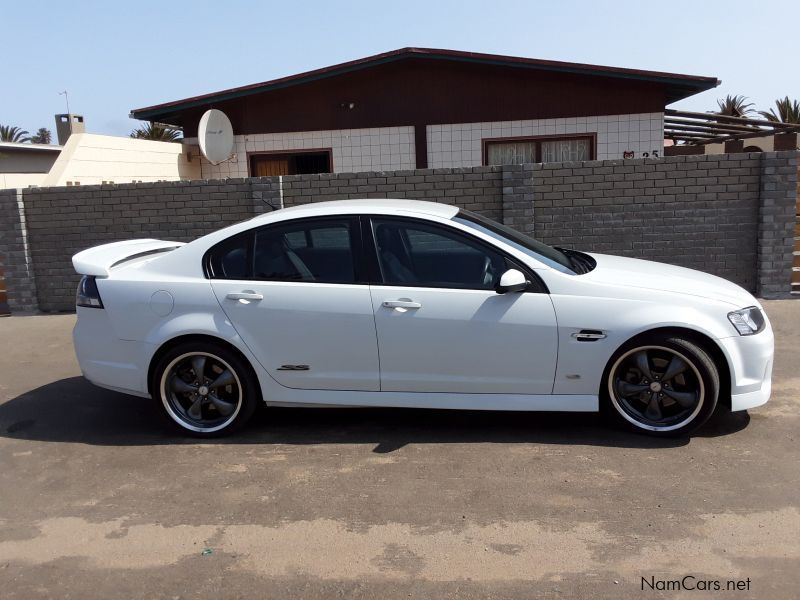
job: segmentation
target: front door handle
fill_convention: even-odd
[[[242,292],[231,292],[226,295],[226,299],[237,300],[244,300],[259,301],[263,299],[263,295],[261,294],[249,291],[244,291]]]
[[[420,303],[408,300],[387,300],[382,303],[384,307],[391,308],[397,308],[416,309],[421,308],[422,305]]]

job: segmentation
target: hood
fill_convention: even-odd
[[[597,262],[597,266],[591,272],[578,277],[604,284],[667,292],[711,299],[727,303],[736,308],[742,308],[759,304],[747,290],[725,279],[699,271],[682,267],[651,261],[601,254],[589,253]]]

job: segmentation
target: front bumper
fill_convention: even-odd
[[[766,328],[760,333],[750,336],[734,336],[718,340],[728,360],[731,373],[731,410],[735,411],[753,408],[764,404],[769,400],[771,392],[771,382],[774,353],[774,337],[771,326],[767,323]]]

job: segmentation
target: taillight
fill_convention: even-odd
[[[94,276],[83,276],[80,281],[76,294],[76,306],[96,308],[103,309],[103,304],[101,300]]]

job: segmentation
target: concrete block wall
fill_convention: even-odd
[[[166,182],[138,184],[25,189],[23,195],[27,220],[27,229],[38,294],[38,309],[45,311],[74,310],[74,296],[78,278],[72,267],[71,256],[79,251],[95,245],[132,238],[151,238],[188,241],[254,215],[254,202],[250,184],[244,180],[228,180],[224,182]]]
[[[405,198],[447,203],[484,214],[492,219],[503,220],[503,168],[494,166],[450,169],[427,169],[333,174],[286,176],[282,178],[284,206],[340,199],[377,198]]]
[[[5,281],[7,304],[10,311],[17,314],[35,311],[38,307],[36,280],[30,254],[30,248],[26,224],[26,212],[23,206],[21,189],[0,190],[0,265]]]
[[[0,192],[0,253],[4,256],[11,311],[39,308],[46,311],[73,310],[77,280],[70,261],[73,254],[93,245],[124,239],[149,237],[187,241],[222,227],[280,207],[334,199],[382,197],[420,199],[445,202],[482,213],[551,244],[660,261],[694,268],[725,277],[765,297],[789,296],[793,244],[794,206],[797,190],[797,151],[757,154],[685,156],[665,158],[445,169],[404,170],[278,177],[30,189]]]
[[[793,259],[795,228],[797,224],[796,210],[798,199],[798,152],[765,152],[762,168],[759,189],[760,200],[758,218],[758,261],[757,268],[759,275],[757,291],[761,297],[781,297],[786,295],[786,290],[791,288],[791,271]]]
[[[716,274],[753,291],[758,290],[759,266],[759,240],[772,235],[758,228],[764,173],[774,171],[773,163],[785,164],[789,159],[768,154],[723,155],[677,156],[665,160],[645,159],[526,165],[532,176],[534,236],[548,244],[671,263]],[[774,272],[782,269],[788,283],[789,270],[777,248],[767,250]],[[762,289],[762,293],[775,294],[780,286]],[[796,181],[786,179],[785,188],[796,186]]]

